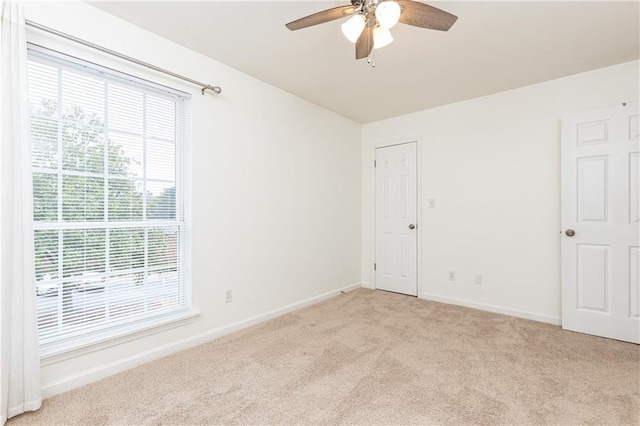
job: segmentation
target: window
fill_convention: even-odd
[[[183,93],[35,46],[30,46],[28,68],[32,146],[36,293],[39,337],[44,354],[47,347],[73,348],[83,342],[102,339],[137,324],[144,326],[178,316],[190,309],[189,256],[185,206],[186,180],[184,176],[185,160],[188,156],[187,122],[189,98]]]

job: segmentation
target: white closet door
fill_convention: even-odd
[[[633,104],[567,116],[562,123],[562,226],[563,328],[571,330],[640,344],[640,285],[639,280],[640,254],[640,152],[638,104]]]

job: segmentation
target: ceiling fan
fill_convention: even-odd
[[[351,5],[341,6],[319,12],[299,19],[286,24],[287,29],[293,31],[342,18],[352,16],[349,20],[342,24],[342,32],[350,41],[355,43],[356,51],[356,59],[368,58],[374,49],[381,48],[391,43],[393,39],[389,29],[399,22],[417,27],[442,31],[447,31],[458,20],[456,16],[442,10],[426,4],[411,0],[351,0]]]

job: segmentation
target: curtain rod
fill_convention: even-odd
[[[221,87],[209,85],[162,68],[109,49],[56,30],[34,22],[33,21],[25,20],[25,24],[31,27],[57,36],[74,42],[108,54],[150,69],[169,75],[173,77],[201,87],[201,92],[203,96],[206,90],[209,90],[218,95],[222,92]]]

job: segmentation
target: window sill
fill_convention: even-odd
[[[46,366],[113,346],[117,345],[194,322],[199,315],[199,311],[191,310],[132,323],[106,330],[98,335],[82,338],[77,338],[70,342],[56,342],[40,346],[41,366]]]

